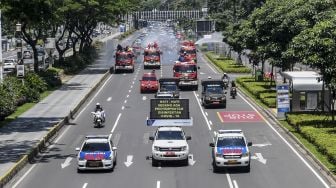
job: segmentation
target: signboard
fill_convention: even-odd
[[[150,104],[150,119],[190,119],[189,114],[189,99],[151,99]]]
[[[148,119],[147,121],[147,125],[150,126],[192,126],[193,122],[193,121],[192,117],[191,119]]]
[[[196,24],[196,32],[209,32],[213,31],[214,24],[212,23],[215,23],[211,20],[198,20]]]
[[[285,118],[285,113],[290,111],[290,107],[289,92],[289,85],[287,84],[279,84],[281,85],[277,85],[277,117],[283,119],[281,118]]]
[[[218,112],[218,115],[222,123],[223,122],[228,122],[232,123],[239,122],[258,122],[262,121],[262,119],[260,115],[257,112],[253,111],[227,111],[223,112]]]
[[[17,77],[21,78],[24,77],[25,74],[24,69],[24,65],[19,65],[15,66],[17,67]]]

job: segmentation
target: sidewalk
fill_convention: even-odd
[[[69,115],[70,111],[77,107],[81,100],[86,97],[89,92],[100,82],[109,68],[106,64],[102,64],[101,61],[96,61],[94,64],[69,80],[60,88],[38,103],[32,108],[20,116],[14,121],[7,125],[0,128],[0,183],[9,170],[13,168],[22,156],[26,154],[39,143],[48,132],[56,124]],[[105,42],[120,35],[120,32],[111,35],[99,40]]]

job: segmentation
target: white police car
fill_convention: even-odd
[[[247,142],[242,130],[236,130],[220,130],[215,133],[215,143],[210,143],[210,147],[212,147],[213,167],[213,172],[219,172],[220,168],[233,167],[242,167],[245,171],[250,172],[250,160],[251,158],[248,146],[252,146],[252,142]]]
[[[150,136],[149,140],[153,140],[152,149],[152,166],[157,166],[159,161],[181,161],[184,165],[188,165],[189,146],[187,142],[187,140],[191,140],[191,136],[185,136],[185,134],[181,127],[169,126],[165,127],[159,127],[156,132],[154,136]]]
[[[77,166],[78,172],[79,172],[83,170],[95,170],[100,169],[113,170],[116,164],[117,160],[117,151],[116,153],[117,148],[113,145],[111,138],[112,135],[88,135],[90,136],[86,136],[86,138],[81,148],[76,148],[76,151],[79,151],[77,158],[78,162],[78,168]]]

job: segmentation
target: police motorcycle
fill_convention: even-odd
[[[234,81],[232,81],[231,84],[230,93],[230,95],[234,100],[237,95],[237,90],[236,85]]]
[[[225,72],[222,77],[222,78],[224,85],[224,89],[227,89],[229,86],[229,77]]]
[[[99,110],[95,112],[91,112],[94,116],[94,123],[95,127],[102,127],[104,120],[104,111],[99,111]]]

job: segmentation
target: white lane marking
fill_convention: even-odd
[[[20,179],[14,184],[12,188],[13,188],[17,187],[30,172],[35,168],[37,164],[33,164]],[[68,126],[59,136],[55,141],[54,144],[56,144],[64,135],[72,126]],[[55,147],[55,145],[51,145],[48,150],[53,149],[51,148]],[[42,157],[41,159],[43,159],[43,157],[48,153],[46,152],[47,153],[42,153]]]
[[[61,167],[62,169],[70,165],[71,164],[71,160],[74,158],[70,157],[67,157],[63,163],[61,163]]]
[[[82,188],[86,188],[88,184],[89,183],[84,183],[84,184]]]
[[[76,120],[88,106],[89,105],[91,104],[94,99],[96,99],[97,96],[101,91],[107,83],[112,77],[114,75],[111,75],[104,83],[96,93],[91,99],[85,106],[78,114],[75,118],[74,120]]]
[[[158,165],[158,169],[161,169],[163,167],[159,166]]]
[[[157,181],[157,183],[156,188],[160,188],[160,183],[161,185],[160,181]]]
[[[129,98],[129,95],[127,95],[126,98]]]
[[[124,163],[126,167],[128,167],[132,165],[133,164],[132,159],[133,161],[133,155],[127,155],[126,163],[125,161]]]
[[[133,84],[136,82],[132,81],[132,85]]]
[[[113,133],[115,129],[122,114],[120,112],[117,118],[111,131],[111,133]]]
[[[111,101],[112,99],[112,97],[110,97],[106,99],[108,100],[106,101]]]
[[[206,65],[215,73],[219,73],[215,70],[214,69],[205,58],[201,56],[201,60],[202,58],[205,63],[206,61]]]
[[[127,103],[127,100],[125,100],[124,103]]]
[[[236,180],[233,180],[233,183],[235,188],[239,188]]]
[[[129,94],[131,91],[132,90],[129,90]]]
[[[203,110],[201,105],[196,95],[196,92],[195,91],[193,92],[198,104],[204,118],[208,126],[208,128],[211,132],[211,127],[207,118],[204,112],[204,110]]]
[[[208,116],[208,114],[209,113],[205,112],[205,115]]]
[[[133,85],[131,85],[131,90],[133,87]]]
[[[121,106],[123,107],[120,109],[124,110],[125,108],[125,106]]]
[[[123,76],[126,76],[126,73],[123,73]]]
[[[226,175],[229,185],[230,188],[233,188],[233,186],[230,175],[227,173],[226,174]]]
[[[273,144],[269,143],[264,143],[266,144],[254,144],[251,146],[257,147],[261,147],[270,146]]]
[[[239,96],[255,111],[259,114],[270,128],[283,140],[283,142],[287,144],[287,145],[298,157],[313,173],[322,183],[326,188],[329,188],[328,184],[324,181],[322,177],[312,168],[309,164],[294,148],[277,130],[270,124],[268,120],[265,119],[263,115],[259,113],[255,107],[240,94],[238,93]]]
[[[257,160],[262,163],[265,164],[266,164],[267,160],[268,159],[264,159],[261,153],[255,153],[255,155],[251,156],[251,159],[253,159]]]
[[[146,100],[147,98],[148,97],[144,96],[143,95],[142,100]]]
[[[230,188],[234,188],[233,187],[231,179],[230,174],[226,173],[225,172],[226,176],[227,181],[228,180]]]
[[[209,120],[209,123],[212,127],[213,124],[211,120]]]

